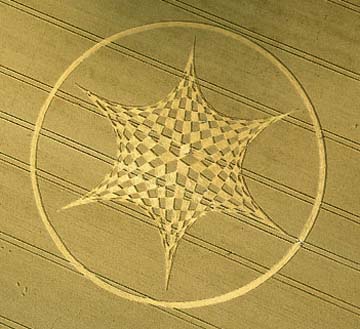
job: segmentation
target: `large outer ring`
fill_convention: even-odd
[[[66,259],[82,274],[98,286],[120,297],[136,302],[169,308],[185,309],[213,305],[231,300],[245,294],[259,286],[279,272],[292,258],[298,252],[314,225],[319,212],[325,190],[326,170],[326,155],[323,135],[319,121],[313,105],[306,92],[298,80],[282,62],[267,50],[244,36],[216,26],[200,23],[176,21],[149,24],[129,29],[113,35],[101,41],[89,49],[73,62],[60,77],[49,94],[38,115],[35,126],[31,144],[30,163],[30,175],[36,204],[42,221],[56,246]],[[283,257],[265,273],[254,280],[239,288],[224,294],[209,298],[186,301],[164,301],[136,295],[120,290],[102,279],[77,260],[63,242],[50,221],[43,205],[37,175],[37,158],[39,137],[46,114],[55,95],[58,90],[69,76],[82,62],[101,48],[121,38],[156,29],[171,28],[171,27],[200,29],[219,33],[238,41],[258,52],[279,69],[292,85],[302,100],[312,120],[318,145],[319,167],[319,177],[317,191],[312,210],[299,236],[299,241],[293,244]]]

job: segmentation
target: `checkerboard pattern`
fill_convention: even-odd
[[[193,49],[188,60],[183,77],[177,86],[162,100],[150,106],[131,107],[112,102],[89,91],[85,91],[90,99],[110,121],[116,133],[118,148],[117,160],[111,171],[100,184],[80,199],[67,207],[103,200],[122,200],[137,204],[148,212],[154,220],[159,230],[165,251],[166,267],[166,283],[169,276],[173,256],[180,240],[186,231],[196,220],[209,211],[218,211],[228,214],[242,214],[279,230],[279,227],[271,221],[254,201],[247,188],[241,173],[241,167],[247,145],[264,129],[286,115],[282,115],[266,119],[249,121],[229,118],[219,113],[205,100],[195,75]]]

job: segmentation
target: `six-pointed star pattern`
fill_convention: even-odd
[[[285,117],[285,114],[264,119],[249,121],[226,117],[218,112],[205,100],[196,77],[194,63],[194,46],[187,62],[183,77],[177,86],[163,99],[151,106],[126,106],[106,99],[84,89],[90,99],[110,121],[116,134],[118,149],[117,159],[111,171],[100,184],[81,198],[64,207],[68,208],[97,201],[118,200],[134,203],[144,209],[154,220],[159,230],[165,252],[165,285],[167,289],[173,258],[179,242],[188,228],[203,215],[210,211],[217,211],[229,214],[240,214],[263,223],[277,230],[282,231],[260,208],[251,197],[241,173],[241,168],[247,145],[261,132],[267,127]]]

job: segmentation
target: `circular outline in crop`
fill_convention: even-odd
[[[40,110],[37,118],[31,143],[30,164],[30,175],[36,204],[42,220],[50,236],[61,253],[81,274],[98,286],[120,297],[136,302],[168,308],[186,309],[213,305],[228,301],[243,295],[256,288],[278,273],[295,255],[300,249],[302,244],[308,236],[314,225],[320,209],[324,194],[326,178],[326,155],[323,135],[317,115],[313,105],[304,88],[293,74],[282,62],[266,49],[244,36],[213,25],[193,22],[170,21],[149,24],[129,29],[115,34],[94,45],[73,62],[58,79]],[[184,301],[173,301],[159,300],[132,294],[119,289],[105,281],[85,266],[72,254],[56,231],[47,214],[42,201],[37,172],[37,164],[38,142],[47,111],[56,93],[68,77],[81,63],[103,47],[119,39],[144,32],[163,28],[190,28],[215,32],[238,41],[256,51],[273,64],[288,80],[302,100],[312,121],[318,146],[319,164],[319,177],[316,195],[311,212],[296,242],[287,250],[286,254],[265,273],[241,287],[220,295],[203,299]]]

